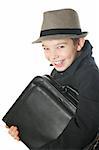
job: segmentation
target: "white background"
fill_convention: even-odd
[[[79,14],[81,25],[83,31],[88,31],[89,33],[87,37],[90,41],[94,47],[93,51],[95,52],[93,54],[99,67],[99,62],[98,57],[99,53],[98,36],[98,25],[99,27],[98,18],[99,10],[97,0],[82,0],[84,1],[76,0],[68,0],[70,1],[64,0],[0,0],[0,149],[5,150],[16,150],[18,149],[25,150],[29,149],[21,142],[16,142],[12,137],[8,135],[8,130],[4,126],[6,125],[2,122],[2,118],[9,108],[20,94],[33,77],[37,75],[41,75],[49,73],[52,69],[44,58],[43,52],[40,44],[31,44],[33,40],[36,40],[39,36],[40,29],[42,20],[42,12],[49,10],[65,8],[72,8],[76,10]]]

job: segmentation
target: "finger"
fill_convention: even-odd
[[[16,129],[18,128],[15,126],[11,126],[10,128],[11,130]]]
[[[18,127],[13,126],[11,127],[10,128],[8,132],[11,136],[17,138],[15,137],[19,137],[18,134],[19,136],[19,132],[17,128]]]
[[[17,136],[19,135],[19,131],[17,129],[15,132],[16,137]]]
[[[20,140],[19,135],[19,131],[17,130],[15,131],[13,136],[15,137],[13,138],[19,141]]]
[[[17,127],[15,126],[11,126],[9,130],[11,132],[15,132],[17,129]]]
[[[13,126],[12,131],[15,132],[19,129],[15,126]]]
[[[14,135],[14,134],[16,130],[17,129],[13,127],[15,126],[11,126],[8,132],[9,134]]]

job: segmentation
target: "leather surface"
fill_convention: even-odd
[[[9,126],[14,125],[18,127],[20,132],[20,138],[30,149],[42,147],[43,145],[55,139],[62,133],[64,129],[68,124],[71,118],[75,113],[77,105],[77,95],[78,93],[70,87],[61,88],[61,87],[48,76],[38,76],[33,79],[19,97],[6,114],[3,118],[3,121]]]

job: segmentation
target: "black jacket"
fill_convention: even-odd
[[[54,69],[51,74],[55,80],[59,82],[62,85],[69,85],[76,89],[79,93],[79,98],[78,96],[79,102],[79,104],[75,115],[71,120],[68,125],[65,129],[63,133],[54,141],[53,141],[42,148],[44,150],[78,150],[82,149],[92,141],[95,137],[98,130],[99,124],[99,71],[97,65],[96,65],[93,57],[92,56],[92,47],[89,41],[86,40],[85,44],[81,51],[81,55],[77,58],[69,68],[62,72],[59,72]]]

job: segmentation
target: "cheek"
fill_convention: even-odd
[[[50,54],[47,52],[44,52],[45,57],[48,61],[50,57]]]
[[[66,57],[68,59],[70,59],[74,56],[72,54],[68,54]]]
[[[68,59],[70,59],[72,55],[71,54],[71,53],[64,52],[66,53],[61,53],[61,57]]]
[[[76,53],[74,52],[70,53],[65,54],[65,58],[68,60],[74,60],[76,56]]]

